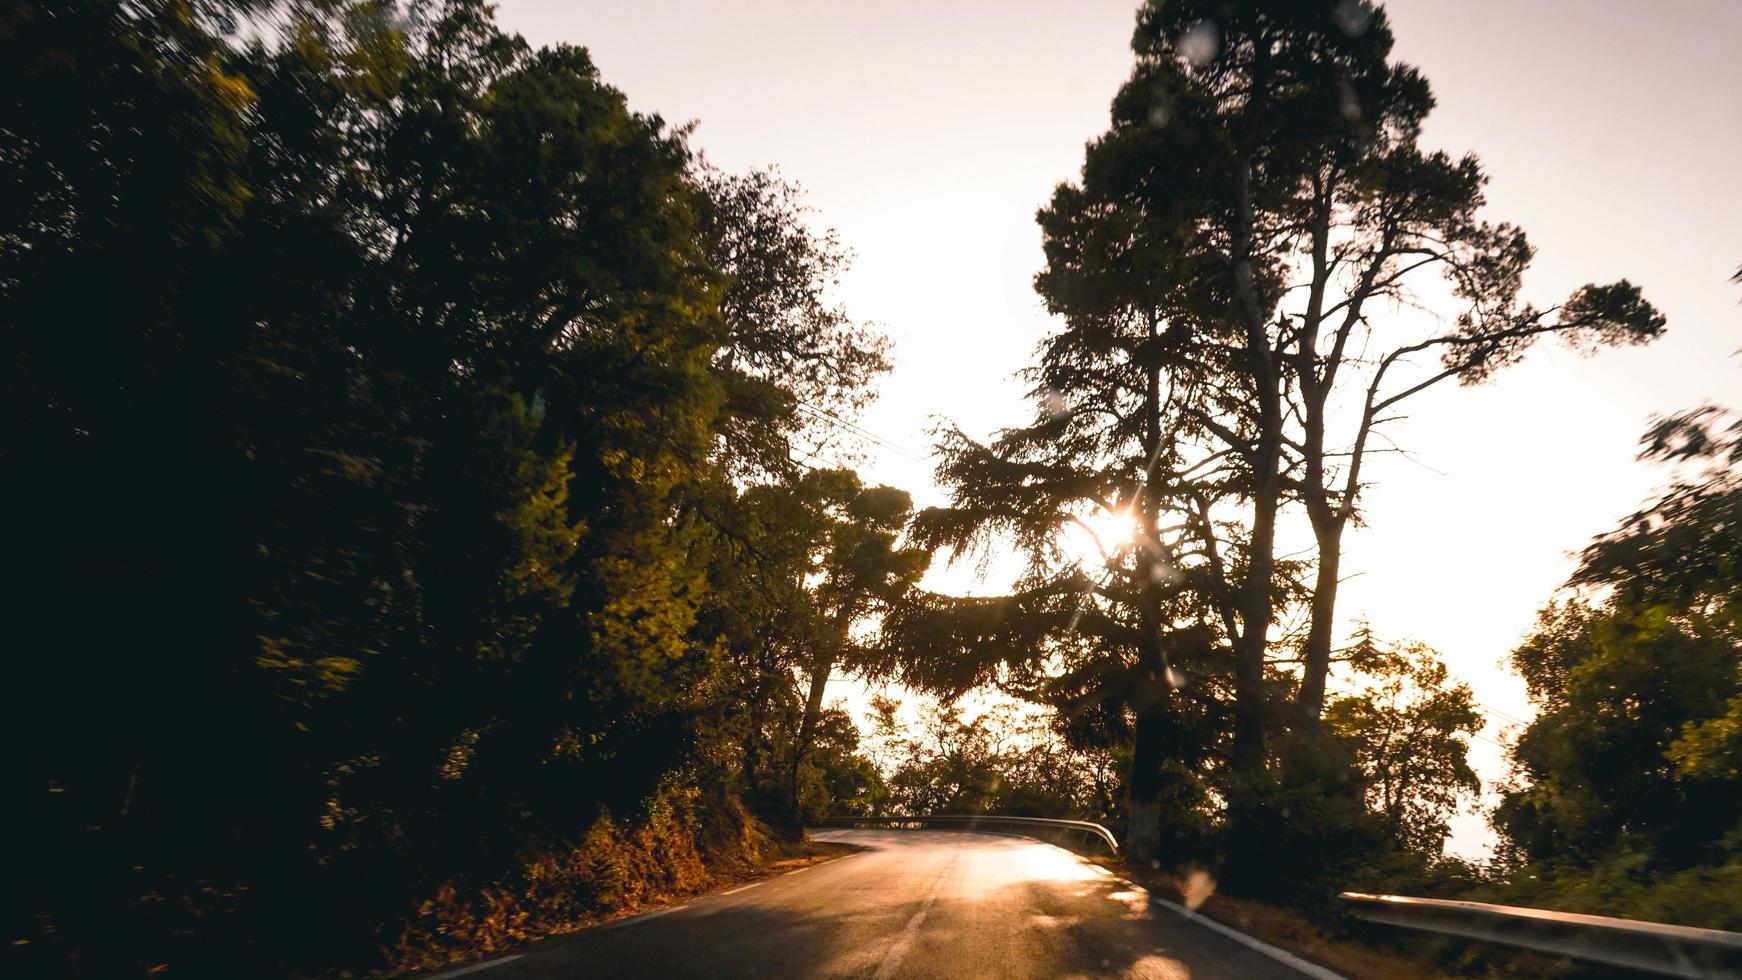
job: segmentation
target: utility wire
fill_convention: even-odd
[[[922,456],[891,440],[876,434],[854,423],[844,419],[824,409],[799,400],[797,406],[817,418],[845,431],[850,432],[917,462],[924,463],[930,462],[929,457]]]
[[[1512,724],[1525,725],[1531,723],[1525,719],[1520,718],[1501,710],[1484,704],[1478,703],[1478,707],[1491,714],[1496,715]]]

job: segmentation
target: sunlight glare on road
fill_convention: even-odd
[[[975,858],[997,866],[996,872],[981,876],[979,880],[991,887],[1003,887],[1012,881],[1026,881],[1075,882],[1096,880],[1098,869],[1087,864],[1063,849],[1047,846],[1025,845],[976,853]]]

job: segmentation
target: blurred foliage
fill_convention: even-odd
[[[1533,634],[1513,653],[1512,664],[1525,678],[1539,715],[1521,732],[1512,751],[1514,779],[1493,819],[1506,844],[1506,876],[1498,893],[1570,910],[1735,930],[1742,926],[1732,895],[1742,872],[1742,595],[1742,421],[1711,405],[1660,419],[1644,436],[1642,457],[1676,467],[1676,478],[1656,500],[1586,548],[1565,596],[1543,608]]]

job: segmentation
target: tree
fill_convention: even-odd
[[[971,716],[961,704],[928,703],[921,713],[916,732],[910,733],[897,723],[894,713],[900,704],[886,699],[873,702],[882,755],[886,758],[891,809],[906,814],[991,814],[1078,819],[1107,819],[1109,761],[1105,756],[1068,748],[1051,727],[1046,716],[1005,701]]]
[[[1390,841],[1403,850],[1427,856],[1439,856],[1449,833],[1449,817],[1481,790],[1480,780],[1467,762],[1468,738],[1481,730],[1483,723],[1469,685],[1449,682],[1449,671],[1433,650],[1417,643],[1382,646],[1363,628],[1347,660],[1355,672],[1353,693],[1336,696],[1326,708],[1326,733],[1348,744],[1362,776],[1369,807],[1384,816]]]
[[[0,313],[10,425],[1,443],[15,504],[33,517],[6,554],[25,610],[13,627],[23,650],[7,724],[42,746],[20,764],[21,816],[41,846],[17,868],[19,907],[5,910],[48,974],[75,954],[88,972],[274,975],[368,966],[397,925],[454,882],[468,901],[535,854],[562,851],[607,811],[682,853],[687,814],[742,782],[715,733],[745,645],[732,650],[697,620],[718,530],[700,514],[804,431],[799,400],[846,411],[881,365],[880,345],[824,301],[836,246],[804,228],[790,187],[703,171],[680,131],[630,109],[579,48],[534,49],[497,29],[481,3],[75,3],[0,6],[0,70],[13,92],[0,119]],[[817,757],[840,793],[865,771],[832,715]],[[765,703],[789,708],[787,747],[801,720],[790,664]],[[567,897],[540,915],[570,914],[597,897],[564,878]],[[286,941],[292,921],[327,943]]]
[[[837,704],[819,714],[799,776],[795,797],[797,810],[805,825],[825,817],[843,814],[872,814],[884,806],[888,791],[882,775],[869,758],[859,752],[861,745],[860,733],[851,716]]]
[[[863,616],[885,610],[904,597],[930,565],[930,552],[900,540],[912,514],[911,497],[904,491],[885,486],[863,487],[854,473],[839,470],[814,472],[807,479],[815,494],[811,499],[821,517],[820,534],[813,539],[814,563],[806,572],[817,579],[810,597],[823,626],[812,636],[806,679],[808,690],[792,758],[794,784],[812,745],[822,711],[827,682],[837,666],[865,666],[871,659],[854,637],[853,630]]]
[[[1002,535],[1029,556],[1029,571],[1009,601],[953,604],[954,628],[923,619],[907,633],[924,660],[954,661],[956,674],[984,680],[1020,665],[1031,688],[1042,663],[1079,682],[1132,654],[1148,688],[1127,688],[1138,719],[1189,718],[1194,697],[1216,702],[1202,716],[1232,721],[1226,743],[1188,723],[1167,749],[1197,772],[1204,757],[1226,759],[1223,794],[1233,825],[1264,804],[1275,735],[1285,727],[1274,704],[1293,688],[1292,728],[1316,731],[1329,667],[1343,531],[1356,516],[1365,455],[1400,403],[1447,379],[1475,383],[1522,356],[1536,338],[1554,333],[1586,347],[1652,339],[1664,323],[1630,283],[1584,287],[1558,308],[1539,311],[1518,299],[1531,248],[1517,228],[1480,222],[1482,174],[1476,160],[1420,151],[1415,142],[1433,99],[1418,72],[1389,60],[1392,38],[1382,12],[1328,1],[1321,3],[1166,3],[1143,9],[1134,41],[1138,67],[1113,102],[1111,129],[1088,146],[1080,182],[1061,186],[1039,216],[1048,261],[1035,286],[1064,328],[1044,341],[1030,373],[1034,421],[983,444],[954,429],[942,432],[939,481],[952,490],[951,507],[922,514],[915,531],[927,544],[971,551]],[[1131,520],[1135,545],[1105,552],[1106,571],[1079,575],[1055,542],[1066,525]],[[1437,269],[1448,279],[1450,330],[1411,335],[1395,309],[1414,278]],[[1310,593],[1298,586],[1306,565],[1276,555],[1277,524],[1291,505],[1303,508],[1319,544]],[[1160,763],[1138,736],[1131,815],[1134,844],[1146,851]],[[1298,683],[1283,670],[1271,633],[1279,618],[1306,599]],[[1161,679],[1181,659],[1215,682],[1174,694]],[[1438,356],[1440,364],[1403,378],[1413,355]],[[1345,442],[1334,434],[1352,401],[1356,421]]]
[[[888,369],[885,338],[849,317],[829,296],[848,259],[834,232],[813,232],[799,188],[769,169],[737,177],[703,165],[696,174],[702,194],[701,236],[712,265],[724,273],[717,304],[723,332],[711,366],[724,394],[709,474],[684,501],[684,512],[698,527],[693,564],[709,568],[693,642],[723,647],[724,661],[715,685],[721,735],[736,743],[745,788],[763,815],[789,821],[799,795],[795,743],[806,706],[804,694],[795,694],[794,673],[807,670],[818,643],[832,642],[811,590],[830,521],[841,517],[826,498],[857,479],[847,471],[816,471],[794,459],[795,452],[812,457],[870,397],[870,380]],[[771,758],[796,761],[784,780],[772,777]]]
[[[1520,229],[1479,220],[1484,176],[1474,156],[1457,159],[1417,148],[1421,123],[1434,104],[1427,83],[1413,68],[1390,61],[1392,35],[1383,10],[1327,0],[1322,3],[1166,3],[1144,9],[1135,40],[1138,68],[1114,102],[1112,129],[1089,147],[1081,185],[1063,187],[1043,215],[1050,265],[1037,281],[1054,311],[1144,328],[1152,339],[1143,363],[1169,356],[1171,436],[1202,441],[1184,460],[1225,459],[1240,468],[1250,539],[1235,655],[1244,690],[1256,690],[1267,642],[1264,625],[1277,607],[1268,576],[1277,510],[1288,499],[1303,506],[1317,540],[1317,560],[1295,721],[1310,730],[1319,718],[1331,654],[1343,532],[1357,515],[1364,460],[1401,403],[1445,380],[1476,384],[1519,358],[1543,335],[1558,335],[1581,349],[1651,340],[1665,323],[1630,282],[1582,287],[1558,307],[1541,311],[1518,298],[1532,250]],[[1451,295],[1437,302],[1454,329],[1411,334],[1398,311],[1414,280],[1441,272]],[[1438,366],[1409,373],[1415,355],[1438,357]],[[1341,439],[1335,431],[1351,411],[1354,421]]]
[[[870,398],[872,378],[889,370],[886,339],[850,317],[829,295],[849,261],[834,232],[812,232],[799,188],[770,169],[737,176],[705,168],[698,174],[703,193],[702,230],[711,263],[725,274],[718,307],[725,332],[713,362],[726,394],[717,447],[723,465],[737,478],[791,475],[791,440],[800,435],[820,445],[832,426],[857,413]]]
[[[1704,405],[1655,420],[1642,439],[1641,458],[1670,466],[1675,476],[1658,498],[1588,545],[1561,596],[1540,611],[1536,629],[1511,657],[1539,711],[1511,748],[1513,779],[1492,817],[1508,872],[1499,900],[1719,929],[1742,929],[1735,903],[1722,900],[1742,885],[1742,661],[1742,421],[1731,411]]]
[[[1639,852],[1656,874],[1735,859],[1734,831],[1742,822],[1738,776],[1742,683],[1736,652],[1742,645],[1742,523],[1742,427],[1712,406],[1661,419],[1645,434],[1643,458],[1697,467],[1653,502],[1586,548],[1565,599],[1544,607],[1535,631],[1511,657],[1540,710],[1512,750],[1517,785],[1506,793],[1494,822],[1519,858],[1534,861],[1566,860],[1586,867],[1617,854]]]
[[[1010,536],[1026,554],[1029,567],[1012,595],[982,599],[919,594],[900,606],[885,623],[884,642],[899,660],[894,671],[911,687],[952,697],[984,684],[1059,711],[1061,731],[1075,749],[1106,751],[1133,745],[1131,776],[1126,782],[1127,851],[1146,859],[1162,846],[1161,834],[1179,834],[1203,825],[1203,813],[1211,808],[1210,776],[1226,752],[1225,725],[1229,678],[1216,650],[1215,606],[1204,594],[1219,587],[1217,564],[1223,552],[1194,552],[1183,529],[1163,537],[1188,541],[1174,549],[1161,542],[1107,548],[1099,578],[1093,576],[1062,549],[1065,528],[1086,528],[1087,507],[1098,504],[1119,470],[1117,462],[1102,469],[1096,448],[1047,458],[1032,429],[1007,431],[994,447],[983,447],[955,434],[941,469],[954,483],[952,508],[925,510],[915,520],[914,540],[928,546],[953,545],[962,555]],[[1203,847],[1198,838],[1169,850],[1172,856]],[[1037,428],[1053,423],[1044,401]]]
[[[900,547],[894,539],[905,519],[905,494],[886,487],[864,488],[849,470],[807,470],[780,482],[735,489],[721,479],[709,495],[691,504],[707,517],[711,543],[706,549],[709,593],[702,603],[695,631],[697,642],[722,646],[725,669],[715,682],[725,723],[741,753],[745,784],[768,817],[784,822],[805,807],[807,768],[816,769],[810,753],[826,715],[822,699],[828,674],[839,664],[861,661],[853,631],[859,618],[896,599],[924,569],[925,556]]]

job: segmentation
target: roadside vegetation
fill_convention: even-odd
[[[1511,659],[1538,710],[1513,743],[1493,863],[1478,867],[1444,854],[1451,820],[1481,793],[1466,748],[1483,726],[1474,694],[1425,642],[1340,625],[1341,550],[1400,410],[1429,388],[1496,382],[1537,343],[1589,352],[1653,341],[1668,325],[1632,282],[1590,283],[1549,308],[1523,298],[1532,249],[1523,230],[1485,216],[1481,163],[1417,145],[1434,100],[1426,78],[1395,59],[1385,12],[1362,2],[1155,2],[1138,13],[1132,76],[1113,98],[1110,125],[1038,215],[1045,262],[1033,285],[1057,322],[1028,369],[1033,413],[990,437],[938,428],[939,508],[824,459],[853,458],[855,419],[890,366],[887,341],[834,299],[848,252],[778,171],[721,172],[689,145],[687,129],[632,110],[580,47],[535,48],[498,28],[482,1],[0,0],[0,285],[12,587],[6,716],[15,831],[3,924],[21,975],[218,977],[401,973],[491,952],[813,856],[802,827],[829,814],[986,813],[1099,820],[1120,834],[1133,870],[1311,944],[1397,940],[1342,918],[1334,895],[1346,889],[1457,897],[1742,930],[1742,425],[1718,405],[1665,416],[1645,434],[1643,456],[1668,466],[1663,495],[1593,543]],[[1024,563],[1008,594],[967,599],[919,587],[931,564],[1010,552]],[[1437,941],[1411,944],[1420,969],[1472,975],[1567,969]],[[826,682],[847,675],[876,692],[860,707],[827,700]]]
[[[1,128],[0,300],[8,354],[4,383],[14,629],[7,712],[22,849],[9,862],[5,935],[25,974],[254,976],[390,969],[485,950],[706,883],[773,856],[852,774],[853,726],[807,702],[793,671],[850,651],[845,626],[924,568],[926,556],[890,548],[908,509],[906,494],[797,461],[831,443],[885,367],[884,340],[829,299],[845,251],[812,224],[796,188],[773,173],[712,170],[665,121],[630,111],[580,48],[535,49],[496,28],[484,4],[86,2],[0,6],[0,74],[10,94]]]

